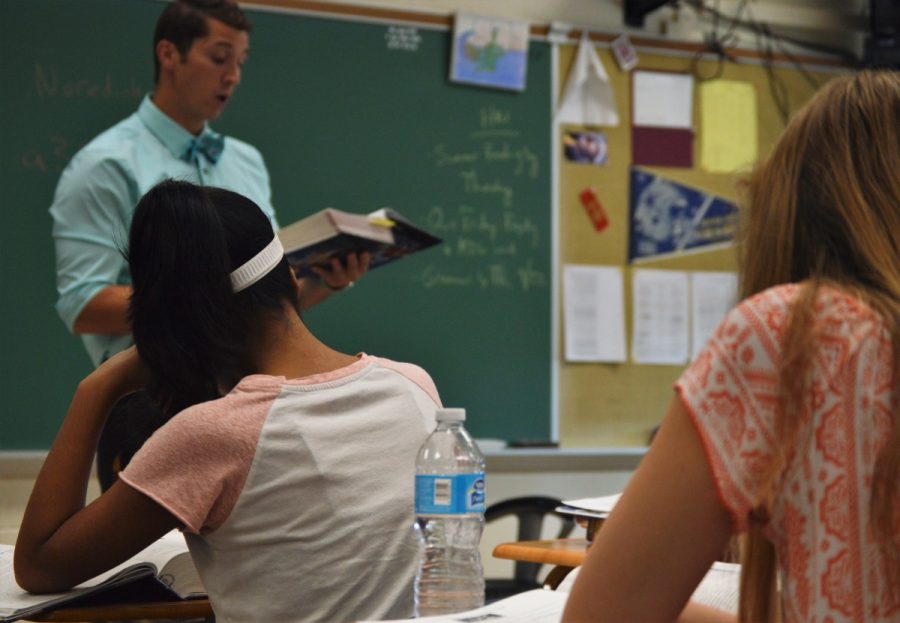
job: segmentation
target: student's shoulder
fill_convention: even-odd
[[[174,440],[189,440],[189,444],[201,446],[208,443],[221,444],[220,447],[243,446],[247,444],[255,445],[255,440],[268,412],[278,396],[278,390],[274,387],[263,390],[256,389],[249,391],[236,389],[222,397],[193,405],[176,414],[160,431]]]
[[[837,376],[847,369],[849,360],[860,358],[875,369],[888,369],[883,363],[891,360],[892,338],[884,318],[859,295],[838,287],[826,285],[819,289],[813,307],[815,347],[819,355],[817,359],[826,374]]]
[[[824,284],[818,287],[813,304],[811,320],[819,332],[832,333],[856,332],[862,325],[867,329],[877,328],[882,322],[880,315],[855,294],[842,287],[832,284]],[[811,286],[808,282],[777,285],[744,300],[739,304],[732,316],[752,316],[765,319],[771,330],[786,330],[790,315],[805,289]]]
[[[413,363],[396,361],[388,358],[372,355],[364,355],[367,359],[382,368],[396,372],[409,378],[426,378],[430,380],[431,378],[427,371],[419,365]]]
[[[818,290],[814,307],[814,313],[817,319],[833,325],[839,323],[849,328],[858,327],[861,323],[870,327],[883,324],[881,316],[859,296],[845,289],[832,285],[824,285]]]
[[[878,357],[880,352],[890,352],[890,335],[883,318],[856,293],[835,284],[822,284],[817,288],[808,316],[804,316],[802,327],[809,330],[810,346],[816,354],[812,358],[823,377],[837,375],[849,359],[863,352],[868,356]],[[764,360],[777,369],[783,349],[794,329],[792,323],[796,307],[810,284],[805,282],[774,286],[743,301],[728,314],[716,332],[715,341],[721,352],[732,359],[736,367],[756,370]]]
[[[743,341],[754,335],[766,341],[778,340],[785,326],[793,304],[800,292],[800,286],[796,284],[783,284],[765,290],[744,299],[727,313],[715,332],[715,339],[725,345]]]
[[[381,368],[397,374],[410,381],[428,394],[436,403],[440,404],[437,389],[429,373],[423,368],[416,364],[404,362],[399,362],[382,357],[368,355],[367,358]]]
[[[789,310],[796,300],[800,293],[803,284],[791,283],[774,286],[762,291],[745,299],[738,304],[737,309],[748,311]]]

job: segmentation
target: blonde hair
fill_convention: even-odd
[[[813,308],[818,290],[824,283],[848,292],[871,306],[882,317],[891,337],[893,356],[893,401],[900,401],[900,72],[865,71],[833,80],[823,87],[791,122],[769,157],[761,163],[744,186],[748,199],[741,244],[741,298],[746,298],[780,283],[805,283],[789,319],[780,370],[781,381],[775,423],[778,446],[764,481],[758,509],[763,516],[770,510],[773,489],[785,466],[787,452],[799,435],[797,416],[807,404],[808,374],[814,336]],[[889,437],[876,459],[870,507],[873,531],[885,553],[887,586],[894,599],[900,600],[900,545],[898,541],[900,482],[900,425],[894,408]],[[762,521],[751,521],[743,558],[739,620],[756,621],[778,619],[776,593],[776,552],[762,533]]]

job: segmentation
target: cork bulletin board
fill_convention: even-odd
[[[607,45],[601,43],[596,47],[614,90],[620,121],[618,127],[559,126],[556,133],[586,131],[603,133],[607,140],[607,163],[599,167],[570,162],[558,153],[559,271],[567,264],[618,266],[623,270],[626,340],[630,351],[632,324],[632,272],[635,266],[628,263],[629,171],[632,162],[630,74],[621,71]],[[627,363],[566,363],[562,350],[565,326],[561,320],[559,340],[559,434],[562,447],[645,446],[653,428],[660,422],[674,393],[672,386],[686,366],[634,364],[630,357]],[[759,156],[767,154],[785,126],[771,93],[766,69],[759,64],[723,63],[720,78],[751,83],[757,94]],[[732,174],[709,173],[701,169],[699,161],[700,131],[696,95],[694,99],[694,162],[691,168],[641,167],[648,172],[739,204],[736,185],[746,171]],[[737,271],[736,253],[733,247],[639,263],[638,268],[692,271]],[[792,112],[801,107],[815,91],[809,81],[796,69],[773,68],[776,77],[786,89]],[[639,52],[637,69],[686,72],[692,71],[692,58],[688,54],[677,56]],[[609,223],[602,231],[597,232],[578,196],[587,188],[592,189],[602,206]],[[559,96],[575,58],[576,44],[560,46],[558,58]],[[711,75],[718,69],[713,60],[696,62],[695,91],[700,76]],[[835,69],[808,70],[809,76],[820,85],[836,75]],[[559,317],[563,318],[562,291],[557,298]],[[561,271],[557,282],[563,284]]]

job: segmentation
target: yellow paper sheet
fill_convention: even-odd
[[[749,169],[757,159],[758,152],[757,111],[756,94],[754,86],[749,83],[726,80],[713,80],[700,83],[701,141],[701,167],[705,170],[716,173],[727,173]]]

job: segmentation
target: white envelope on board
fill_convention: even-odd
[[[585,36],[580,41],[576,55],[576,60],[570,72],[556,115],[556,122],[577,125],[619,126],[619,117],[612,87],[602,62],[589,38]]]

